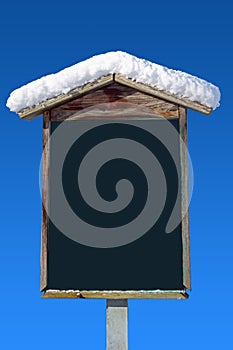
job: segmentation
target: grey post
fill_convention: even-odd
[[[128,299],[107,299],[106,304],[106,324],[107,338],[106,340],[107,350],[128,350]]]

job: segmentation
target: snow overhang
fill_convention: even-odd
[[[89,92],[110,84],[114,82],[128,86],[142,92],[199,112],[208,115],[219,106],[220,94],[218,87],[204,80],[183,72],[170,69],[162,66],[136,57],[123,52],[118,51],[99,55],[93,57],[61,71],[55,74],[51,74],[34,81],[12,92],[7,102],[7,106],[13,111],[17,113],[23,119],[32,119],[42,114],[44,111],[49,110],[79,97]]]

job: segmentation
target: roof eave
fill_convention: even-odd
[[[176,104],[196,111],[202,113],[206,115],[210,115],[213,109],[198,102],[192,101],[189,99],[172,94],[165,91],[162,91],[156,88],[126,77],[120,74],[109,74],[91,82],[87,83],[70,91],[69,93],[56,96],[45,101],[36,106],[26,108],[18,112],[19,117],[22,119],[31,120],[42,114],[46,111],[68,102],[77,98],[89,92],[110,84],[115,81],[123,85],[128,86],[137,90],[153,96],[158,97],[165,100]]]
[[[155,87],[150,86],[136,81],[116,73],[115,77],[115,81],[122,84],[136,89],[140,91],[165,100],[179,105],[196,111],[207,115],[210,115],[213,109],[207,106],[191,100],[187,98],[178,96],[165,91],[160,90]]]

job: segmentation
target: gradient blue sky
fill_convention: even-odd
[[[232,10],[230,1],[161,2],[151,1],[135,2],[131,1],[103,2],[86,1],[82,2],[72,1],[62,3],[51,1],[30,2],[13,0],[2,4],[0,18],[1,62],[0,67],[1,87],[0,91],[1,109],[1,276],[0,348],[5,349],[62,349],[66,348],[83,349],[105,349],[105,300],[41,300],[39,289],[39,266],[41,203],[38,181],[38,171],[41,154],[41,135],[42,121],[40,117],[31,122],[22,121],[5,107],[6,99],[12,90],[43,75],[54,72],[98,53],[119,49],[167,66],[185,71],[211,81],[220,87],[222,94],[221,106],[209,117],[190,111],[188,120],[189,146],[194,169],[195,181],[190,211],[191,219],[191,254],[193,290],[188,301],[166,301],[138,300],[129,302],[129,347],[134,350],[155,349],[179,349],[184,346],[193,349],[232,349],[232,292],[233,288],[232,273],[233,262],[232,255],[232,136],[233,130],[232,95],[233,30],[232,23]]]

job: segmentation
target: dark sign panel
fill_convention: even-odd
[[[126,291],[183,290],[183,260],[181,202],[181,173],[179,119],[169,120],[161,118],[153,119],[108,121],[100,120],[79,120],[60,122],[52,121],[50,130],[49,201],[48,246],[47,289],[58,290]]]

